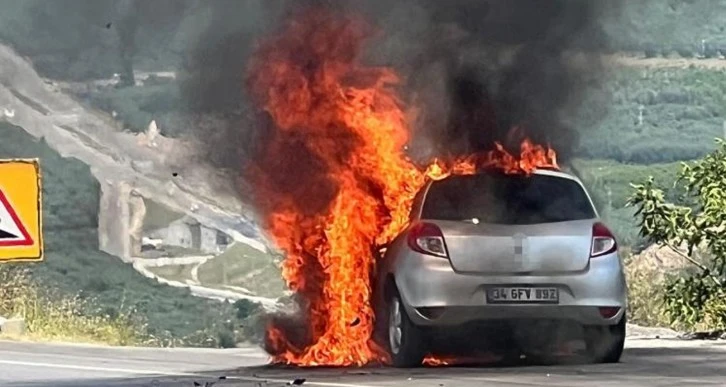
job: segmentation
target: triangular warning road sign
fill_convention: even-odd
[[[34,241],[22,223],[13,207],[8,200],[4,193],[0,189],[0,247],[13,246],[28,246],[33,245]]]

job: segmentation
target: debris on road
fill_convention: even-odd
[[[196,387],[202,387],[200,386],[207,387],[211,387],[215,385],[217,383],[215,382],[205,382],[204,385],[196,381],[194,381],[193,384]],[[220,380],[225,380],[228,378],[225,376],[221,376],[217,378],[218,382]]]
[[[686,340],[726,340],[726,331],[722,330],[717,330],[713,331],[707,331],[691,332],[682,334],[678,336],[679,339]]]

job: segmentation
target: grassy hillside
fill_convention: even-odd
[[[585,105],[585,109],[605,109],[605,119],[596,125],[581,125],[581,146],[579,153],[581,157],[611,159],[619,162],[645,164],[670,162],[697,158],[714,149],[714,137],[723,136],[726,113],[726,71],[692,68],[682,69],[678,68],[652,69],[620,67],[610,71],[610,79],[602,93],[612,96],[612,103],[606,106],[597,99],[602,96],[594,95]],[[638,119],[642,108],[643,116],[642,123]]]
[[[46,249],[46,258],[44,262],[24,265],[30,268],[33,280],[48,291],[64,293],[71,297],[77,295],[91,300],[89,312],[115,315],[131,311],[146,320],[148,334],[158,339],[174,341],[191,345],[216,345],[222,336],[229,335],[229,329],[224,322],[230,319],[234,320],[234,308],[228,304],[207,300],[192,296],[187,289],[172,288],[141,276],[130,266],[113,257],[98,250],[97,217],[99,198],[99,187],[86,165],[75,159],[68,159],[61,157],[42,141],[37,141],[19,128],[0,123],[0,158],[27,157],[40,157],[43,179],[44,234]]]

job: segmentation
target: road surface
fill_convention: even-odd
[[[623,360],[620,364],[608,365],[575,364],[554,366],[532,366],[460,368],[428,368],[412,370],[399,370],[387,368],[343,369],[295,369],[265,366],[266,356],[260,349],[251,347],[228,350],[110,348],[90,346],[26,343],[0,341],[0,386],[71,387],[142,386],[203,386],[213,382],[215,387],[266,387],[283,386],[294,378],[306,378],[304,386],[323,387],[412,387],[537,386],[726,386],[726,341],[682,341],[671,339],[629,339]]]

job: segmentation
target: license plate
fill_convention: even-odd
[[[507,303],[511,304],[526,303],[559,303],[559,289],[555,288],[531,287],[497,287],[487,289],[487,303]]]

